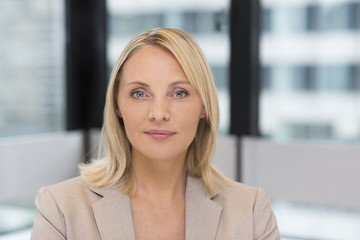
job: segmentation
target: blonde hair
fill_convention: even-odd
[[[131,162],[131,145],[126,135],[123,120],[117,116],[116,112],[117,106],[116,102],[121,74],[122,69],[126,61],[136,52],[144,46],[157,46],[167,50],[173,54],[180,64],[191,85],[196,88],[202,100],[206,114],[205,118],[199,121],[198,128],[194,139],[189,147],[186,161],[188,174],[197,178],[201,178],[207,190],[211,194],[216,194],[218,190],[217,183],[224,182],[228,182],[228,180],[211,166],[211,161],[216,142],[216,138],[219,122],[219,111],[217,95],[212,75],[210,69],[200,48],[194,39],[187,33],[178,29],[168,28],[160,28],[147,31],[135,37],[125,48],[116,63],[112,71],[108,87],[104,112],[104,121],[102,131],[102,136],[104,143],[104,147],[100,145],[98,159],[93,160],[90,164],[84,165],[80,165],[81,174],[84,180],[90,184],[97,187],[108,186],[115,186],[121,183],[121,192],[131,195],[135,192],[135,179]]]

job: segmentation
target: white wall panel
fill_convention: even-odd
[[[352,208],[360,209],[360,145],[305,143],[279,143],[251,138],[243,138],[241,143],[242,149],[242,170],[243,182],[251,185],[263,187],[272,199],[286,200],[301,203],[319,204],[337,207]]]
[[[39,188],[43,186],[56,183],[65,179],[73,177],[77,175],[77,165],[82,160],[83,154],[83,145],[81,132],[71,132],[69,133],[59,133],[29,136],[25,137],[17,137],[5,138],[0,141],[0,202],[19,201],[23,199],[30,199],[34,197]]]

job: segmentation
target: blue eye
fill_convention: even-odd
[[[179,91],[177,92],[173,95],[177,98],[183,98],[188,95],[188,93],[184,91]]]
[[[136,98],[139,99],[143,98],[144,96],[145,98],[145,93],[140,91],[136,91],[131,94],[131,95]]]

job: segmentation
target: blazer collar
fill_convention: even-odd
[[[110,240],[114,239],[123,240],[128,240],[135,239],[135,235],[134,230],[131,210],[130,201],[128,195],[122,194],[119,190],[115,189],[105,188],[94,188],[90,187],[91,191],[103,197],[93,204],[92,207],[93,212],[97,227],[102,240]]]
[[[186,216],[185,214],[186,222],[186,240],[206,240],[215,239],[222,211],[222,207],[212,199],[218,195],[211,196],[207,195],[204,185],[200,179],[188,176],[187,180],[186,193]]]
[[[103,197],[92,205],[92,207],[95,220],[102,240],[109,240],[116,239],[123,240],[135,239],[132,215],[131,210],[130,200],[128,196],[115,189],[90,187],[90,190],[96,194]],[[202,180],[188,176],[186,186],[186,211],[185,215],[186,227],[186,240],[215,239],[222,210],[222,207],[212,200],[212,199],[218,195],[211,196],[207,195]]]

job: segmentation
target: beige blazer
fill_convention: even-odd
[[[58,184],[40,189],[35,201],[37,208],[37,212],[33,222],[32,240],[100,240],[128,240],[135,239],[130,202],[129,197],[116,190],[108,188],[96,188],[89,186],[78,177]],[[256,188],[233,182],[230,186],[224,186],[215,196],[208,196],[201,180],[188,176],[186,190],[186,240],[226,240],[239,239],[243,240],[252,239],[280,239],[275,217],[272,210],[270,201],[262,189]]]

